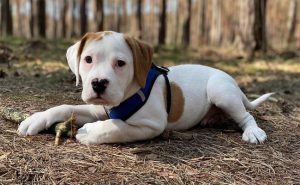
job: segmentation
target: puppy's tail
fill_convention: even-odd
[[[247,109],[253,110],[255,109],[261,104],[265,101],[271,96],[276,93],[268,93],[266,94],[265,94],[259,97],[253,101],[250,102],[246,96],[244,95],[243,94],[243,99],[242,99],[244,104]]]

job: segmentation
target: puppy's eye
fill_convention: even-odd
[[[89,64],[92,63],[92,57],[90,56],[86,56],[84,60],[85,60],[85,62]]]
[[[126,63],[122,60],[117,60],[117,66],[119,67],[123,67]]]

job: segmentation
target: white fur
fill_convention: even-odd
[[[267,94],[250,103],[231,76],[221,71],[213,68],[200,65],[182,65],[171,67],[168,77],[171,82],[176,82],[182,89],[185,101],[183,115],[174,123],[168,123],[164,97],[165,81],[161,76],[156,80],[147,103],[137,112],[125,122],[118,120],[106,119],[106,115],[102,105],[109,107],[116,106],[136,92],[140,88],[134,79],[133,61],[131,52],[124,39],[122,34],[114,33],[111,35],[105,36],[102,40],[89,42],[86,46],[81,56],[79,70],[83,85],[82,99],[89,104],[100,104],[98,105],[64,105],[52,108],[43,112],[36,113],[21,123],[17,131],[22,135],[34,135],[43,130],[48,128],[54,123],[60,121],[65,120],[74,112],[77,117],[77,124],[84,126],[78,130],[76,137],[78,141],[85,144],[118,143],[149,139],[157,136],[162,133],[165,129],[184,130],[192,127],[200,122],[210,109],[212,105],[219,107],[234,119],[243,130],[242,140],[252,143],[263,143],[267,137],[265,132],[258,127],[252,115],[246,111],[245,107],[253,109],[267,99],[272,94]],[[97,98],[90,85],[93,78],[107,78],[110,82],[104,94],[99,101]],[[68,49],[67,54],[68,63],[72,71],[77,75],[76,56],[79,43],[76,43]],[[127,62],[123,69],[115,69],[113,64],[116,59],[121,59]],[[93,56],[93,64],[85,64],[83,58],[88,55]]]

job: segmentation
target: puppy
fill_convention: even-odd
[[[216,108],[231,117],[243,131],[242,138],[245,142],[256,143],[263,143],[267,137],[265,132],[257,126],[255,119],[246,109],[254,109],[267,99],[272,93],[265,94],[250,103],[233,78],[224,72],[210,67],[199,65],[178,65],[167,69],[157,67],[152,64],[153,49],[148,44],[123,34],[110,31],[88,33],[78,42],[68,48],[66,56],[71,70],[76,76],[76,85],[78,85],[81,77],[83,87],[82,98],[86,105],[62,105],[34,114],[21,123],[18,129],[19,135],[34,135],[48,128],[55,123],[67,119],[74,112],[77,118],[77,124],[83,126],[77,131],[76,139],[82,144],[121,143],[150,139],[160,135],[165,129],[178,130],[186,130],[200,123],[205,124],[214,119],[218,120],[213,113]]]

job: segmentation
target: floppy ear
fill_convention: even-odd
[[[124,38],[125,40],[132,52],[134,67],[134,76],[138,84],[142,87],[144,87],[146,83],[146,81],[147,75],[152,64],[153,49],[150,45],[146,43],[129,36],[124,35]]]
[[[85,44],[89,37],[90,33],[86,33],[81,40],[82,41],[79,41],[70,47],[69,47],[67,51],[66,56],[68,63],[69,66],[72,72],[75,74],[76,78],[76,87],[79,83],[79,65],[81,54],[84,48]]]
[[[75,74],[76,78],[76,87],[79,83],[79,74],[77,58],[77,54],[80,43],[80,41],[78,41],[78,42],[74,44],[67,49],[66,57],[68,62],[68,64],[72,72]]]

